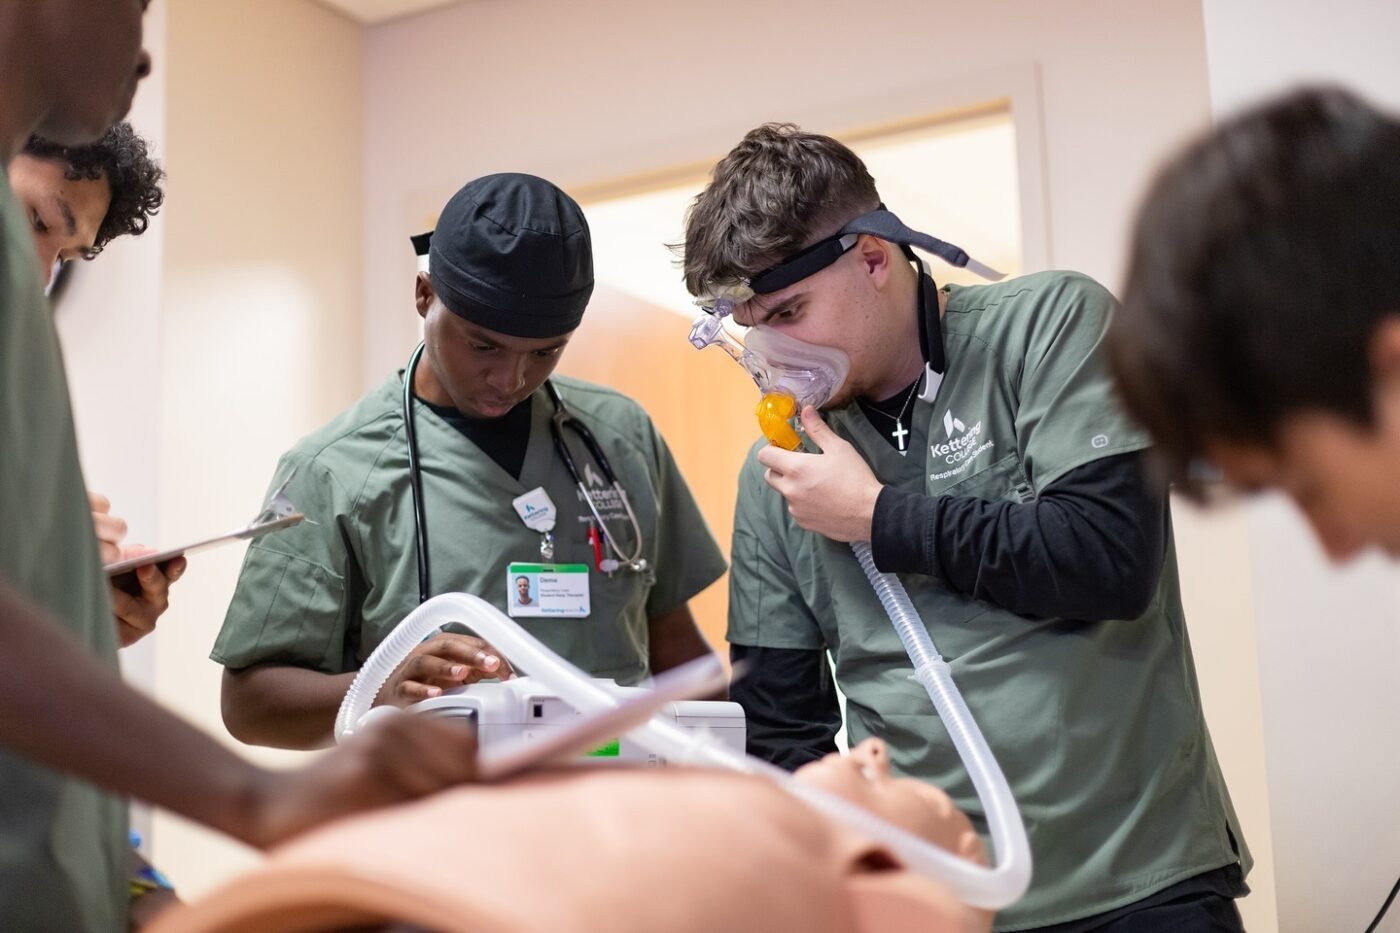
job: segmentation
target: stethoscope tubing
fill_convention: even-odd
[[[627,493],[619,483],[608,459],[590,429],[568,410],[554,385],[546,379],[545,388],[554,406],[550,424],[553,445],[621,568],[641,572],[646,569],[646,562],[642,557],[644,546],[639,524]],[[413,400],[413,379],[425,347],[421,342],[411,356],[404,373],[403,413],[413,508],[420,605],[431,597],[427,524],[423,504],[422,479],[416,434]],[[594,497],[587,487],[564,437],[565,428],[573,430],[624,507],[636,542],[634,553],[628,557],[619,550],[616,537],[598,510]]]

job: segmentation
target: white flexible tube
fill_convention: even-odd
[[[630,737],[651,751],[677,763],[715,767],[767,776],[790,792],[858,832],[886,845],[916,872],[945,883],[967,904],[995,911],[1021,897],[1029,878],[1029,857],[1021,830],[1022,858],[1013,863],[1014,850],[994,871],[957,857],[847,801],[796,780],[791,774],[750,756],[732,752],[702,734],[689,731],[659,717],[630,733]],[[338,740],[347,736],[369,711],[375,697],[394,670],[422,639],[451,621],[465,625],[500,651],[516,670],[529,673],[575,709],[586,714],[617,705],[617,697],[595,685],[586,674],[538,641],[492,605],[470,594],[445,594],[426,601],[406,617],[369,657],[344,697],[334,729]],[[998,855],[1003,854],[1003,845],[994,829],[993,838]],[[1012,801],[1011,816],[1017,815]]]
[[[852,542],[852,548],[859,563],[896,630],[914,668],[915,677],[923,684],[967,771],[985,810],[997,867],[984,871],[988,883],[987,893],[1001,903],[987,906],[999,909],[1015,902],[1025,893],[1031,878],[1031,856],[1024,824],[1007,781],[954,682],[948,664],[940,656],[898,577],[877,570],[868,542]]]

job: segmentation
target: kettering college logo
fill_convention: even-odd
[[[589,486],[596,488],[601,488],[606,485],[603,479],[594,468],[592,464],[585,462],[583,471],[585,480]]]
[[[605,478],[594,467],[592,463],[584,462],[582,473],[588,498],[601,515],[608,519],[626,517],[626,510],[621,500],[619,492],[608,484]],[[592,520],[591,511],[585,506],[578,517],[578,522],[585,523]],[[580,504],[585,503],[584,490],[575,491]]]
[[[949,409],[944,415],[942,421],[946,440],[929,446],[933,465],[947,465],[947,469],[929,474],[931,481],[943,480],[965,473],[981,455],[994,447],[994,441],[981,441],[985,422],[981,420],[969,426]]]

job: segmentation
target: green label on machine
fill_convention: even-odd
[[[620,757],[620,740],[615,740],[593,751],[588,753],[587,757]]]

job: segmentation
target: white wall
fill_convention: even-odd
[[[1184,133],[1203,127],[1209,117],[1199,4],[1190,0],[1136,4],[1089,0],[1050,3],[896,0],[866,9],[828,0],[805,3],[797,16],[789,4],[720,0],[704,3],[658,3],[635,0],[470,2],[370,29],[366,49],[365,180],[366,385],[402,363],[417,332],[408,299],[414,265],[406,237],[427,227],[449,195],[471,177],[500,170],[533,171],[570,188],[663,167],[718,159],[755,123],[794,118],[817,130],[841,131],[906,114],[923,99],[938,110],[948,86],[1004,69],[1038,68],[1042,93],[1052,262],[1113,282],[1119,274],[1130,208],[1154,156]]]
[[[1062,0],[1052,3],[895,0],[866,9],[824,0],[806,3],[797,17],[788,4],[715,0],[706,4],[644,3],[637,0],[513,0],[509,3],[468,3],[371,29],[366,47],[365,230],[365,384],[401,365],[418,333],[407,299],[414,267],[406,236],[428,228],[442,202],[466,180],[493,170],[535,171],[569,188],[721,157],[753,124],[789,118],[817,131],[839,132],[937,110],[1016,76],[1029,74],[1036,99],[1045,217],[1022,219],[1044,230],[1044,266],[1084,270],[1114,288],[1120,280],[1127,229],[1140,192],[1163,155],[1210,121],[1201,6],[1194,0],[1130,4],[1101,0]],[[1275,928],[1268,794],[1265,782],[1248,562],[1240,516],[1212,516],[1178,508],[1176,520],[1186,605],[1210,726],[1257,862],[1244,912],[1251,930]],[[929,186],[957,184],[956,179],[929,178]]]
[[[158,539],[158,401],[161,382],[157,365],[161,335],[161,274],[165,229],[164,217],[158,214],[142,237],[121,237],[107,246],[96,261],[76,264],[55,318],[64,355],[87,487],[105,494],[113,501],[113,511],[128,521],[130,543],[155,543]],[[140,85],[128,120],[149,143],[155,159],[164,161],[165,121],[165,75],[158,69]],[[143,643],[120,656],[128,679],[144,687],[154,686],[155,645]],[[164,60],[166,12],[162,3],[148,13],[145,25],[145,46],[157,62]]]
[[[128,543],[159,542],[159,351],[161,336],[161,275],[164,239],[164,217],[157,215],[143,236],[118,238],[106,247],[97,261],[77,264],[55,316],[67,372],[85,479],[89,489],[103,492],[113,502],[113,512],[128,521]],[[165,117],[165,79],[159,68],[139,88],[128,119],[149,144],[156,159],[164,161]],[[155,691],[156,643],[149,639],[121,652],[121,665],[127,681],[146,691]],[[165,8],[161,3],[146,14],[145,47],[159,63],[165,56]],[[151,815],[148,807],[132,807],[132,824],[145,838],[150,837]]]
[[[359,395],[361,62],[361,32],[357,25],[311,0],[166,0],[168,28],[167,97],[169,194],[159,355],[160,402],[147,416],[160,424],[159,538],[171,543],[239,525],[258,511],[278,455]],[[199,554],[172,594],[172,605],[156,635],[156,696],[203,728],[235,745],[222,726],[218,700],[221,668],[207,658],[238,576],[242,547]],[[155,858],[184,890],[195,895],[252,857],[242,848],[162,813],[155,825]],[[238,748],[263,762],[282,763],[297,757]]]
[[[1393,799],[1400,763],[1392,742],[1400,711],[1400,694],[1394,687],[1393,660],[1400,652],[1400,576],[1392,565],[1373,557],[1341,570],[1328,566],[1295,511],[1283,502],[1269,501],[1249,510],[1247,533],[1253,568],[1251,579],[1258,616],[1258,647],[1281,922],[1285,932],[1365,928],[1400,872],[1400,821],[1395,820]],[[1204,0],[1212,108],[1222,116],[1301,81],[1343,82],[1393,110],[1400,110],[1400,61],[1394,54],[1394,37],[1400,34],[1400,5],[1382,0],[1339,0],[1325,4],[1302,0],[1255,2]],[[1400,931],[1400,908],[1393,908],[1384,930]]]
[[[130,540],[167,545],[239,525],[257,512],[278,454],[359,395],[361,291],[360,287],[362,35],[360,26],[310,0],[164,0],[147,12],[147,47],[154,57],[154,75],[142,84],[130,118],[168,170],[167,205],[143,237],[118,239],[94,262],[80,265],[58,314],[87,484],[106,493],[130,526]],[[207,659],[241,563],[241,546],[199,555],[175,589],[156,635],[121,653],[127,679],[194,723],[264,763],[281,766],[302,756],[246,749],[226,735],[217,706],[221,668]],[[245,848],[161,813],[150,834],[153,856],[187,896],[198,894],[255,857]],[[138,808],[136,824],[149,830],[149,815]]]

